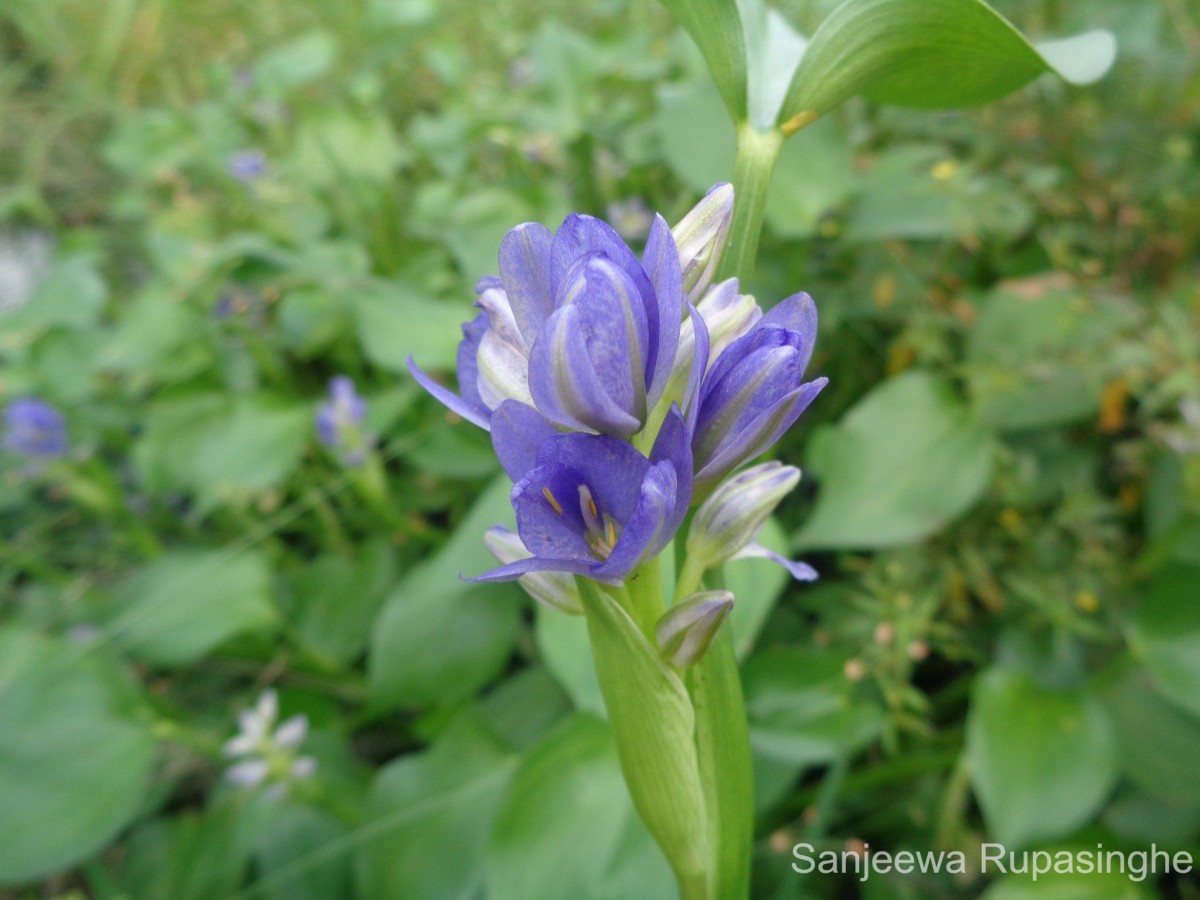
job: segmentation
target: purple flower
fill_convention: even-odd
[[[656,215],[641,262],[608,224],[589,216],[571,215],[554,234],[540,224],[526,223],[511,230],[502,241],[499,258],[500,277],[483,278],[477,286],[479,315],[464,326],[457,362],[460,396],[435,383],[409,359],[409,369],[417,380],[446,406],[481,427],[489,428],[493,412],[506,400],[516,400],[536,408],[546,419],[562,427],[627,438],[640,431],[666,388],[676,353],[684,305],[680,260],[668,225]]]
[[[366,402],[357,393],[352,379],[345,375],[332,378],[329,384],[330,400],[320,405],[316,415],[316,428],[318,438],[322,444],[340,453],[343,462],[347,465],[360,465],[364,460],[371,441],[363,429],[366,412]]]
[[[266,161],[264,153],[258,149],[248,149],[231,154],[227,162],[227,169],[232,177],[245,184],[251,183],[266,173]]]
[[[58,410],[46,402],[33,398],[20,398],[12,401],[7,405],[4,415],[4,434],[2,446],[15,452],[43,459],[51,459],[61,457],[67,452],[68,446],[65,420]]]
[[[802,384],[802,377],[810,359],[817,331],[817,311],[809,295],[801,293],[785,299],[762,317],[748,333],[734,341],[722,352],[704,378],[698,399],[699,404],[692,443],[696,469],[695,499],[703,499],[730,472],[766,451],[793,424],[827,383],[826,377]]]
[[[578,433],[526,433],[524,428],[538,420],[536,411],[510,400],[502,406],[494,420],[493,441],[509,475],[516,481],[511,494],[521,541],[532,556],[502,566],[471,580],[482,581],[510,581],[533,572],[567,572],[617,584],[641,563],[660,552],[673,537],[690,504],[692,464],[686,426],[677,408],[669,413],[648,459],[629,444],[612,436]]]

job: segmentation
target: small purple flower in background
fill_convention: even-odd
[[[533,60],[528,57],[517,57],[510,61],[506,70],[506,75],[509,88],[516,90],[525,89],[534,86],[537,82],[537,71]]]
[[[264,153],[258,149],[249,149],[233,153],[227,161],[227,170],[232,177],[244,184],[252,183],[264,175],[266,171],[266,159]]]
[[[319,406],[316,415],[316,428],[319,441],[327,447],[338,452],[343,463],[350,466],[363,464],[372,441],[364,430],[366,411],[366,402],[356,391],[353,380],[347,376],[335,376],[329,383],[329,400]]]
[[[317,765],[315,758],[297,755],[297,751],[307,734],[309,720],[302,714],[294,716],[275,726],[279,715],[278,699],[274,690],[262,692],[254,707],[238,713],[239,732],[224,744],[221,754],[236,761],[226,770],[225,779],[236,785],[249,788],[268,783],[270,793],[277,798],[285,795],[293,782],[311,777],[315,772]]]
[[[68,444],[65,419],[58,410],[46,402],[33,398],[20,398],[10,402],[4,410],[4,435],[0,445],[11,451],[40,459],[52,459],[62,457],[67,452]]]
[[[251,67],[243,65],[236,68],[233,73],[233,82],[236,87],[244,91],[248,91],[255,86],[256,78],[254,71]]]
[[[213,308],[213,315],[218,319],[223,320],[231,318],[235,312],[235,302],[232,296],[228,293],[222,293]]]

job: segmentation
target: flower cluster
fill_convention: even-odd
[[[276,726],[279,714],[278,697],[272,689],[262,693],[253,708],[238,713],[239,732],[224,744],[222,751],[224,756],[237,760],[225,773],[226,779],[241,787],[253,787],[267,783],[272,794],[282,797],[293,782],[311,777],[318,765],[313,757],[297,755],[297,751],[307,734],[308,718],[302,714],[291,717]]]
[[[744,465],[765,452],[799,417],[825,385],[825,378],[803,382],[817,331],[817,309],[806,293],[789,297],[764,313],[733,279],[711,285],[730,225],[733,188],[719,184],[673,229],[655,215],[640,260],[608,223],[585,215],[570,215],[555,232],[532,222],[512,229],[500,245],[498,277],[485,277],[476,286],[478,315],[464,326],[457,357],[458,395],[409,363],[410,371],[426,390],[463,418],[490,431],[497,457],[512,480],[518,535],[494,529],[487,542],[503,565],[476,580],[520,580],[535,597],[570,612],[580,605],[564,572],[617,586],[670,542],[693,506],[701,504],[695,548],[708,568],[739,553],[766,553],[752,543],[758,529],[800,472],[774,463],[736,474]],[[779,559],[801,578],[816,577],[809,567]]]

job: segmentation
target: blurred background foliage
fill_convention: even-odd
[[[0,402],[36,396],[65,414],[70,451],[49,463],[0,450],[0,886],[11,897],[617,898],[671,896],[670,874],[628,806],[579,620],[537,608],[514,586],[466,586],[456,577],[490,565],[480,535],[512,513],[485,434],[448,418],[404,373],[403,358],[450,371],[459,329],[506,228],[579,210],[607,217],[635,244],[657,209],[674,222],[710,184],[730,178],[734,135],[697,52],[657,4],[632,0],[502,2],[487,9],[459,0],[357,0],[347,3],[209,0],[6,0],[0,17]],[[730,567],[758,775],[755,897],[1200,897],[1193,881],[911,875],[874,878],[866,885],[792,873],[791,847],[973,850],[984,837],[1017,847],[1197,848],[1200,823],[1200,207],[1200,12],[1182,0],[1012,0],[995,5],[1032,36],[1111,28],[1121,49],[1114,72],[1086,90],[1043,79],[1003,102],[970,113],[915,113],[851,103],[788,142],[776,173],[753,291],[764,305],[804,288],[822,310],[816,368],[832,385],[776,453],[806,473],[768,533],[769,543],[801,552],[824,574],[817,586],[789,585],[764,562]],[[257,789],[222,776],[236,717],[271,687],[285,716],[306,716],[301,746],[316,771],[302,774],[286,738]],[[348,466],[316,441],[313,416],[333,374],[356,380],[378,445],[367,466]],[[782,9],[807,34],[835,4],[795,0]]]

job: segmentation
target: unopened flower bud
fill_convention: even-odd
[[[734,596],[730,591],[718,590],[693,594],[666,612],[659,621],[656,627],[655,635],[661,656],[674,667],[681,669],[695,664],[705,653],[733,606]]]
[[[783,497],[793,489],[800,479],[800,469],[773,461],[754,466],[720,484],[708,499],[699,507],[688,536],[687,553],[704,561],[706,569],[722,565],[750,543],[758,533]]]
[[[517,581],[533,599],[551,608],[573,615],[582,614],[582,602],[573,576],[564,572],[539,572],[522,575]],[[484,535],[485,545],[501,564],[506,565],[532,556],[517,534],[500,527],[492,527]]]
[[[707,328],[709,349],[706,370],[711,368],[723,350],[736,340],[749,332],[762,316],[762,312],[753,296],[740,294],[738,280],[732,277],[710,288],[695,307]],[[674,398],[681,397],[692,368],[695,351],[695,332],[692,320],[690,316],[684,318],[680,328],[679,343],[666,396]]]
[[[712,280],[726,245],[731,224],[734,201],[733,185],[722,183],[711,188],[702,200],[678,222],[672,230],[672,235],[678,248],[683,278],[683,286],[688,299],[694,303],[703,296]]]
[[[739,293],[739,282],[735,277],[719,283],[706,292],[697,305],[697,310],[703,318],[708,329],[710,346],[709,367],[731,343],[749,332],[764,314],[753,296]]]

